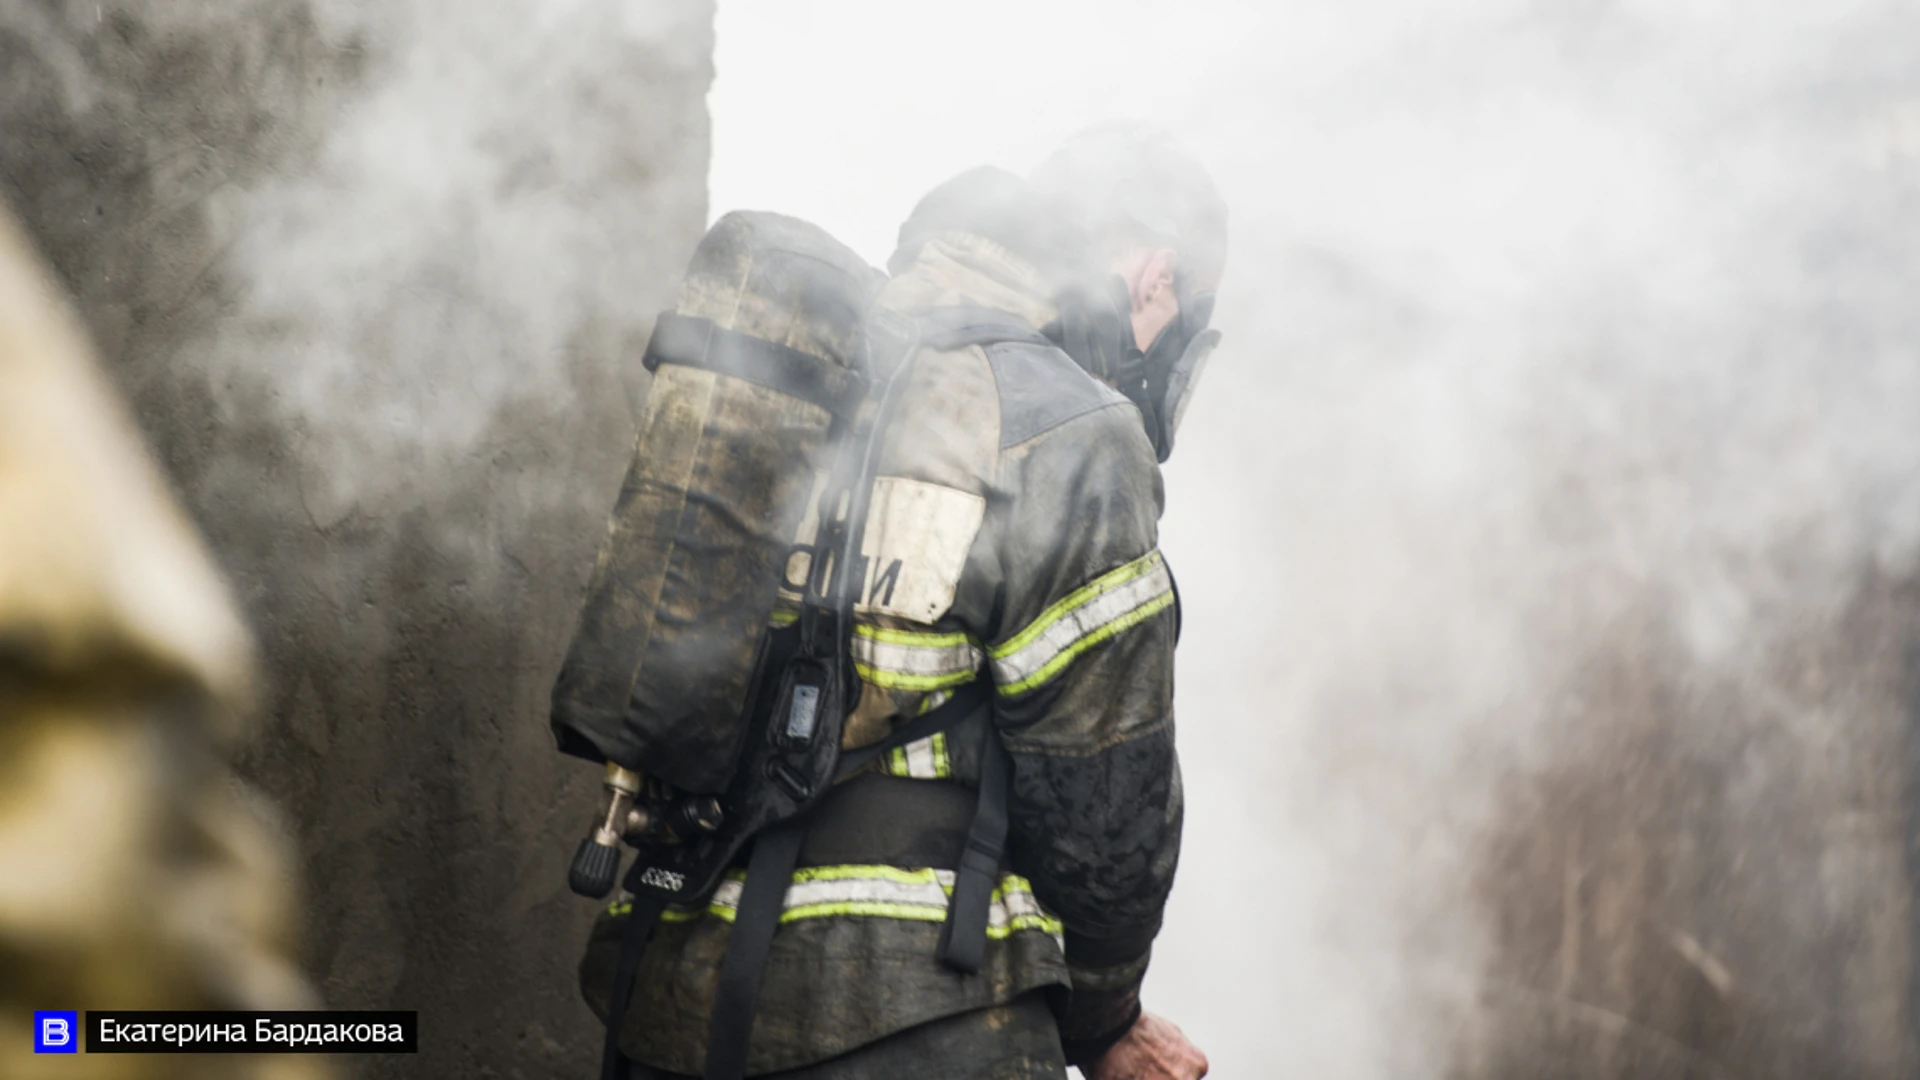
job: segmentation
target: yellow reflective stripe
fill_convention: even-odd
[[[985,655],[971,635],[961,632],[922,633],[856,623],[852,642],[856,672],[866,682],[885,689],[924,692],[954,688],[973,681]],[[798,619],[798,611],[780,607],[769,616],[769,625],[777,628],[793,625]]]
[[[856,622],[853,632],[856,636],[879,642],[927,648],[941,648],[972,644],[972,636],[964,632],[923,632],[897,629]]]
[[[784,912],[779,921],[784,925],[805,918],[832,917],[881,917],[937,923],[945,922],[945,909],[911,905],[894,905],[852,902],[840,904],[821,904]],[[1023,914],[1011,917],[1004,925],[989,925],[986,932],[990,940],[1003,940],[1018,932],[1036,930],[1058,937],[1064,932],[1063,923],[1048,916]],[[660,915],[661,922],[680,924],[693,922],[709,916],[731,924],[736,918],[735,908],[716,906],[704,910],[669,908]],[[631,908],[621,904],[613,913],[623,917]]]
[[[946,918],[945,909],[910,905],[849,902],[836,904],[819,904],[784,912],[778,921],[783,925],[807,918],[836,917],[878,917],[943,924]],[[1052,917],[1032,915],[1014,916],[1004,925],[989,925],[985,933],[990,940],[1004,940],[1017,932],[1035,930],[1058,936],[1064,933],[1064,925]],[[736,920],[734,908],[712,908],[707,912],[663,913],[663,921],[688,922],[709,914],[729,924]]]
[[[796,869],[791,879],[796,884],[805,882],[876,879],[902,884],[927,884],[940,882],[940,871],[931,868],[905,869],[884,865],[844,864]],[[733,871],[727,877],[744,883],[744,871]]]
[[[999,694],[1010,696],[1019,694],[1047,682],[1080,655],[1095,646],[1142,622],[1170,606],[1174,598],[1169,594],[1157,598],[1079,639],[1044,664],[1039,670],[1024,678],[998,687]]]
[[[949,689],[974,681],[985,654],[971,634],[955,631],[925,632],[877,626],[857,621],[853,629],[852,648],[856,671],[863,680],[880,688],[919,692]],[[784,601],[769,615],[769,625],[776,628],[790,626],[797,622],[798,610]]]
[[[985,655],[974,638],[963,632],[920,632],[856,623],[851,644],[856,670],[862,679],[881,688],[923,692],[957,687],[973,680]]]
[[[908,870],[884,866],[846,865],[795,870],[785,901],[781,924],[822,917],[878,917],[927,922],[944,922],[954,879],[953,871],[928,869]],[[1063,924],[1044,911],[1024,877],[1004,874],[990,898],[988,936],[999,940],[1022,930],[1038,930],[1057,937],[1063,933]],[[709,916],[733,922],[745,875],[730,871],[705,908],[668,907],[660,916],[664,922],[685,923]],[[611,904],[607,911],[616,917],[631,913],[630,900]]]
[[[920,675],[897,672],[861,663],[856,660],[855,666],[857,674],[865,681],[881,688],[923,692],[956,687],[973,681],[977,674],[972,670],[935,675]]]
[[[886,773],[891,776],[918,779],[946,779],[951,777],[951,765],[944,731],[929,737],[913,741],[891,751],[887,758]]]
[[[1173,599],[1171,578],[1157,550],[1104,575],[1056,603],[1009,640],[988,650],[1001,695],[1015,695],[1045,683],[1085,651],[1140,623],[1171,606]]]
[[[1157,550],[1105,574],[1053,604],[1024,629],[1000,645],[992,647],[989,651],[994,658],[1001,658],[1023,649],[1070,612],[1102,594],[1158,568],[1164,561]]]
[[[844,864],[795,869],[790,880],[796,884],[825,881],[876,880],[905,885],[939,884],[948,894],[952,890],[955,876],[953,871],[930,868],[907,869],[877,864]],[[998,901],[1011,894],[1031,894],[1031,882],[1020,875],[1010,873],[1002,875],[990,898]],[[723,874],[723,882],[744,883],[745,871],[736,869]],[[609,906],[609,914],[621,915],[630,910],[630,901],[617,901]],[[670,908],[666,910],[692,910]]]
[[[903,904],[880,901],[845,901],[818,903],[791,908],[784,911],[780,919],[782,925],[803,919],[838,916],[879,917],[925,921],[944,921],[945,908],[914,904]],[[731,921],[733,913],[730,909],[724,917]]]

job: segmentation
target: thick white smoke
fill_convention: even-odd
[[[231,243],[222,268],[239,282],[239,296],[207,363],[217,402],[231,415],[256,416],[264,399],[276,425],[301,432],[301,497],[317,528],[328,529],[354,512],[419,505],[441,490],[504,418],[546,414],[557,424],[583,411],[576,384],[579,357],[638,352],[655,311],[633,298],[666,248],[683,248],[687,224],[658,214],[657,178],[697,170],[702,142],[680,126],[636,121],[651,108],[679,107],[669,95],[707,66],[707,7],[691,0],[645,4],[590,0],[391,3],[323,0],[312,6],[321,34],[338,49],[362,53],[366,90],[346,99],[310,160],[291,164],[265,182],[218,189],[208,201]],[[232,20],[229,8],[170,0],[147,17]],[[553,493],[610,502],[611,491]],[[250,476],[210,477],[243,490]]]
[[[575,963],[595,906],[565,891],[565,864],[593,803],[594,767],[553,753],[546,701],[631,443],[644,334],[703,228],[712,7],[706,0],[11,0],[0,4],[0,192],[35,233],[87,319],[101,353],[229,576],[263,648],[262,733],[238,763],[296,822],[306,891],[307,963],[329,1005],[417,1009],[439,1036],[417,1059],[366,1059],[355,1071],[370,1075],[579,1075],[592,1071],[600,1036],[576,989]]]
[[[1494,952],[1485,849],[1534,771],[1575,762],[1641,716],[1589,668],[1595,654],[1641,649],[1732,704],[1667,734],[1728,766],[1725,812],[1756,811],[1804,761],[1844,758],[1849,701],[1884,694],[1842,666],[1812,691],[1776,671],[1783,647],[1834,626],[1869,575],[1910,576],[1920,535],[1920,214],[1920,13],[1900,3],[1332,2],[813,4],[721,0],[711,206],[776,208],[815,219],[880,263],[911,203],[932,183],[981,160],[1023,169],[1070,131],[1115,115],[1166,123],[1213,166],[1233,211],[1233,252],[1215,323],[1227,333],[1169,468],[1164,540],[1186,603],[1178,702],[1190,811],[1182,873],[1146,997],[1203,1042],[1222,1076],[1438,1077],[1471,1052]],[[1754,960],[1719,959],[1740,935],[1724,926],[1673,926],[1664,938],[1721,993],[1751,993]],[[1824,924],[1857,916],[1866,890],[1832,869],[1817,903],[1786,890],[1759,904]],[[1818,1025],[1793,987],[1772,987],[1758,1014]],[[1874,851],[1898,850],[1898,822],[1881,822]],[[1835,780],[1809,765],[1801,791]]]

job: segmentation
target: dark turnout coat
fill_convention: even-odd
[[[783,1070],[830,1058],[915,1025],[1052,988],[1069,1061],[1093,1055],[1129,1026],[1176,865],[1182,808],[1172,709],[1176,604],[1171,576],[1155,544],[1163,492],[1154,453],[1134,407],[1033,333],[1053,315],[1032,269],[997,245],[968,233],[940,233],[884,291],[879,304],[922,320],[933,342],[956,327],[987,343],[923,348],[886,440],[872,501],[854,646],[864,692],[845,729],[848,747],[870,744],[971,681],[990,680],[991,716],[898,749],[836,789],[815,812],[768,964],[747,1060],[752,1074]],[[740,887],[726,881],[703,909],[667,911],[645,954],[621,1040],[628,1055],[664,1071],[701,1072],[709,1011]],[[1011,758],[1009,854],[990,909],[986,958],[979,974],[958,974],[935,956],[980,771],[984,737],[997,739]],[[587,998],[603,1016],[627,904],[618,899],[597,922],[581,972]],[[790,582],[804,582],[814,525],[803,523],[788,566]]]

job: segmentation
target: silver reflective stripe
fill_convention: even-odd
[[[952,687],[972,680],[986,654],[964,633],[926,633],[886,629],[858,623],[851,640],[853,656],[862,678],[875,685],[893,689],[925,691]]]
[[[1082,652],[1172,605],[1172,577],[1157,551],[1107,574],[1056,604],[1013,638],[990,651],[993,672],[1001,695],[1018,694],[1048,681]]]
[[[932,738],[926,738],[909,743],[901,748],[906,760],[908,777],[926,779],[938,778],[934,746]]]
[[[901,905],[922,907],[945,913],[948,897],[941,885],[951,885],[952,874],[948,873],[945,880],[904,881],[873,878],[803,881],[790,884],[783,904],[783,911],[831,905]],[[720,884],[709,906],[736,910],[743,888],[743,882],[728,880]]]
[[[955,876],[954,871],[929,869],[907,870],[883,866],[832,866],[797,870],[784,898],[782,922],[825,917],[873,917],[935,922],[944,921]],[[1020,930],[1040,930],[1058,938],[1063,932],[1062,924],[1043,909],[1024,877],[1003,875],[989,902],[988,934],[998,939]],[[729,921],[735,917],[744,883],[736,873],[723,880],[704,909],[670,908],[662,915],[667,922],[687,922],[708,914]],[[621,904],[610,909],[614,915],[623,914]]]
[[[910,742],[894,750],[886,760],[886,771],[894,776],[918,779],[945,779],[951,776],[945,733],[937,733],[931,736]]]

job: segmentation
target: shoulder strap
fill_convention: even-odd
[[[956,869],[956,878],[938,950],[939,958],[959,972],[976,974],[983,964],[992,895],[1003,859],[1009,823],[1008,802],[1010,762],[991,719],[981,725],[981,774],[975,811]],[[837,780],[849,776],[867,763],[901,745],[950,730],[990,706],[991,692],[987,679],[966,684],[941,706],[894,729],[884,741],[843,755]]]
[[[601,1072],[602,1080],[628,1080],[627,1060],[619,1047],[619,1036],[631,998],[635,976],[647,942],[666,905],[666,899],[656,894],[636,894],[632,899],[616,965],[615,980],[611,993]]]
[[[730,937],[719,975],[710,1022],[708,1047],[703,1075],[706,1080],[742,1080],[745,1074],[749,1039],[767,961],[805,834],[805,824],[790,820],[760,833],[755,839]]]
[[[993,725],[989,722],[981,727],[981,775],[975,812],[956,871],[956,879],[938,950],[938,957],[955,970],[975,975],[983,965],[992,893],[996,886],[1009,828],[1008,791],[1011,763]]]
[[[878,743],[842,753],[835,777],[836,782],[845,779],[877,758],[905,744],[948,731],[962,723],[988,704],[989,695],[985,687],[986,679],[978,679],[957,689],[951,698],[938,707],[895,727],[885,739]]]

